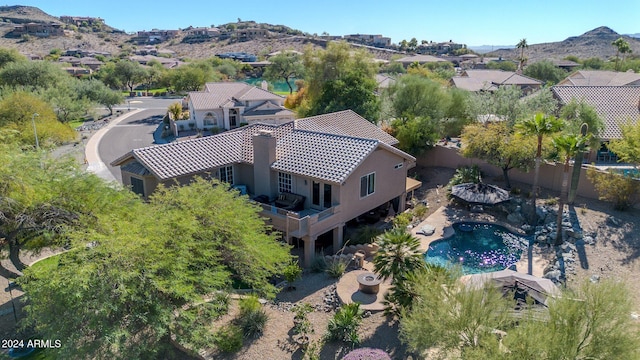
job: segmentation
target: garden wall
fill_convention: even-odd
[[[492,177],[502,176],[502,170],[482,160],[466,158],[461,156],[457,147],[448,147],[437,145],[423,155],[417,158],[417,165],[427,167],[443,167],[455,169],[462,166],[468,166],[477,165],[484,172],[485,176]],[[543,162],[540,167],[539,182],[539,187],[558,192],[561,190],[563,173],[563,166],[550,163]],[[577,195],[588,198],[594,199],[598,199],[598,195],[591,181],[588,180],[586,175],[587,171],[583,168],[581,172]],[[532,185],[534,176],[533,169],[527,173],[513,169],[508,172],[510,180],[527,184]],[[574,170],[571,166],[570,173]]]

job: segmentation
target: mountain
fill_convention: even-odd
[[[584,59],[594,57],[606,59],[616,56],[616,49],[611,43],[621,37],[628,42],[634,54],[640,53],[640,40],[626,35],[621,35],[608,27],[602,26],[587,32],[579,36],[570,37],[562,41],[558,42],[535,44],[531,44],[525,50],[525,56],[532,62],[538,61],[544,59],[562,59],[570,55],[573,55]],[[501,49],[487,54],[489,56],[517,59],[520,55],[520,49]]]
[[[479,46],[468,46],[469,49],[477,53],[482,54],[483,54],[495,51],[502,49],[510,49],[516,47],[513,45],[481,45]]]
[[[640,33],[637,33],[633,34],[624,34],[627,36],[635,38],[640,38]]]

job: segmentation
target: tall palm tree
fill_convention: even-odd
[[[626,41],[621,37],[612,42],[612,45],[616,47],[617,48],[616,59],[616,71],[620,70],[619,69],[619,57],[621,53],[623,56],[623,62],[624,60],[624,54],[629,53],[633,52],[632,51],[628,42]]]
[[[408,233],[404,228],[397,227],[384,233],[377,238],[377,242],[379,249],[374,259],[374,268],[376,273],[383,279],[393,278],[393,282],[402,281],[411,273],[426,266],[422,253],[419,250],[420,240]]]
[[[528,48],[528,44],[526,38],[524,38],[520,40],[516,46],[516,48],[520,49],[521,50],[520,63],[520,70],[523,70],[523,68],[525,60],[524,54],[525,48]]]
[[[568,193],[568,184],[570,160],[576,156],[579,152],[584,151],[584,147],[588,142],[588,136],[570,134],[557,137],[553,139],[554,146],[564,157],[564,163],[562,184],[561,191],[558,203],[557,228],[557,232],[554,246],[558,246],[562,244],[563,240],[562,229],[562,221],[565,199]],[[574,164],[575,167],[578,164]]]
[[[564,125],[564,121],[553,116],[549,116],[542,113],[538,113],[533,117],[524,120],[515,125],[519,133],[526,135],[533,135],[537,137],[537,148],[536,152],[534,176],[532,192],[532,201],[533,209],[530,222],[533,226],[537,222],[536,207],[536,201],[538,193],[539,170],[542,156],[542,147],[544,136],[560,131]]]

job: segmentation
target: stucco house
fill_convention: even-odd
[[[621,72],[598,70],[579,70],[572,73],[555,86],[640,86],[640,74],[632,72]]]
[[[419,182],[407,178],[407,170],[415,166],[415,158],[393,146],[397,140],[351,110],[297,120],[278,125],[258,123],[211,136],[132,150],[113,162],[112,166],[120,166],[124,185],[131,187],[134,192],[146,197],[160,184],[187,184],[196,176],[219,179],[231,184],[262,205],[262,216],[291,243],[299,243],[304,249],[304,263],[309,266],[318,248],[332,248],[335,252],[342,246],[345,226],[347,222],[385,205],[393,206],[396,211],[403,211],[407,193],[420,186]]]
[[[261,88],[239,82],[206,83],[204,91],[198,92],[190,92],[187,97],[188,108],[190,116],[189,120],[176,121],[171,123],[172,129],[176,135],[182,130],[190,130],[188,128],[226,130],[234,129],[246,124],[260,123],[279,124],[289,122],[295,119],[295,114],[290,110],[284,107],[284,98]]]
[[[468,69],[463,71],[459,76],[454,76],[451,80],[451,84],[458,88],[473,92],[486,91],[494,91],[503,86],[514,86],[520,89],[525,95],[536,91],[540,89],[543,83],[540,81],[514,72],[499,70],[478,70]]]

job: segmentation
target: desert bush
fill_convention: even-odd
[[[411,222],[413,218],[412,214],[408,212],[404,212],[397,215],[393,218],[392,223],[393,221],[393,226],[399,228],[406,228]]]
[[[589,169],[587,173],[588,179],[593,183],[595,188],[599,195],[600,200],[608,201],[613,203],[614,209],[623,211],[632,207],[640,201],[640,181],[634,179],[629,175],[623,175],[616,173],[611,170],[607,172],[603,172],[593,169]]]
[[[455,185],[466,183],[477,183],[481,182],[482,173],[477,165],[470,166],[472,167],[466,166],[458,168],[450,180],[448,184],[449,188]]]
[[[262,334],[265,325],[269,317],[263,309],[257,297],[253,296],[248,297],[240,300],[239,305],[240,309],[240,313],[237,320],[237,324],[241,329],[244,336],[248,338],[257,337]]]
[[[293,260],[293,261],[284,267],[283,272],[284,277],[288,284],[288,289],[293,289],[292,283],[300,277],[302,273],[302,268],[301,268],[296,260]]]
[[[347,263],[342,260],[336,259],[326,263],[328,264],[327,265],[325,272],[326,271],[329,276],[333,278],[339,278],[343,275],[346,270],[347,266]]]
[[[240,350],[243,344],[242,329],[236,325],[231,324],[221,327],[214,337],[214,343],[219,350],[226,353],[234,353]]]
[[[382,230],[371,226],[363,226],[358,228],[350,238],[349,243],[350,245],[367,244],[372,243],[376,237],[382,233]]]
[[[362,311],[359,303],[353,303],[349,304],[344,304],[329,321],[327,328],[327,332],[325,336],[326,340],[335,340],[344,342],[355,346],[359,344],[360,342],[358,331],[362,318]]]
[[[551,197],[553,198],[549,198],[544,201],[545,205],[549,205],[549,206],[553,205],[557,205],[558,204],[558,200],[559,199]]]
[[[316,253],[316,254],[311,264],[311,271],[316,273],[323,272],[326,270],[328,265],[323,254],[321,253]]]
[[[422,220],[426,214],[429,208],[427,205],[421,204],[419,204],[414,207],[412,213],[413,211],[414,216]]]

